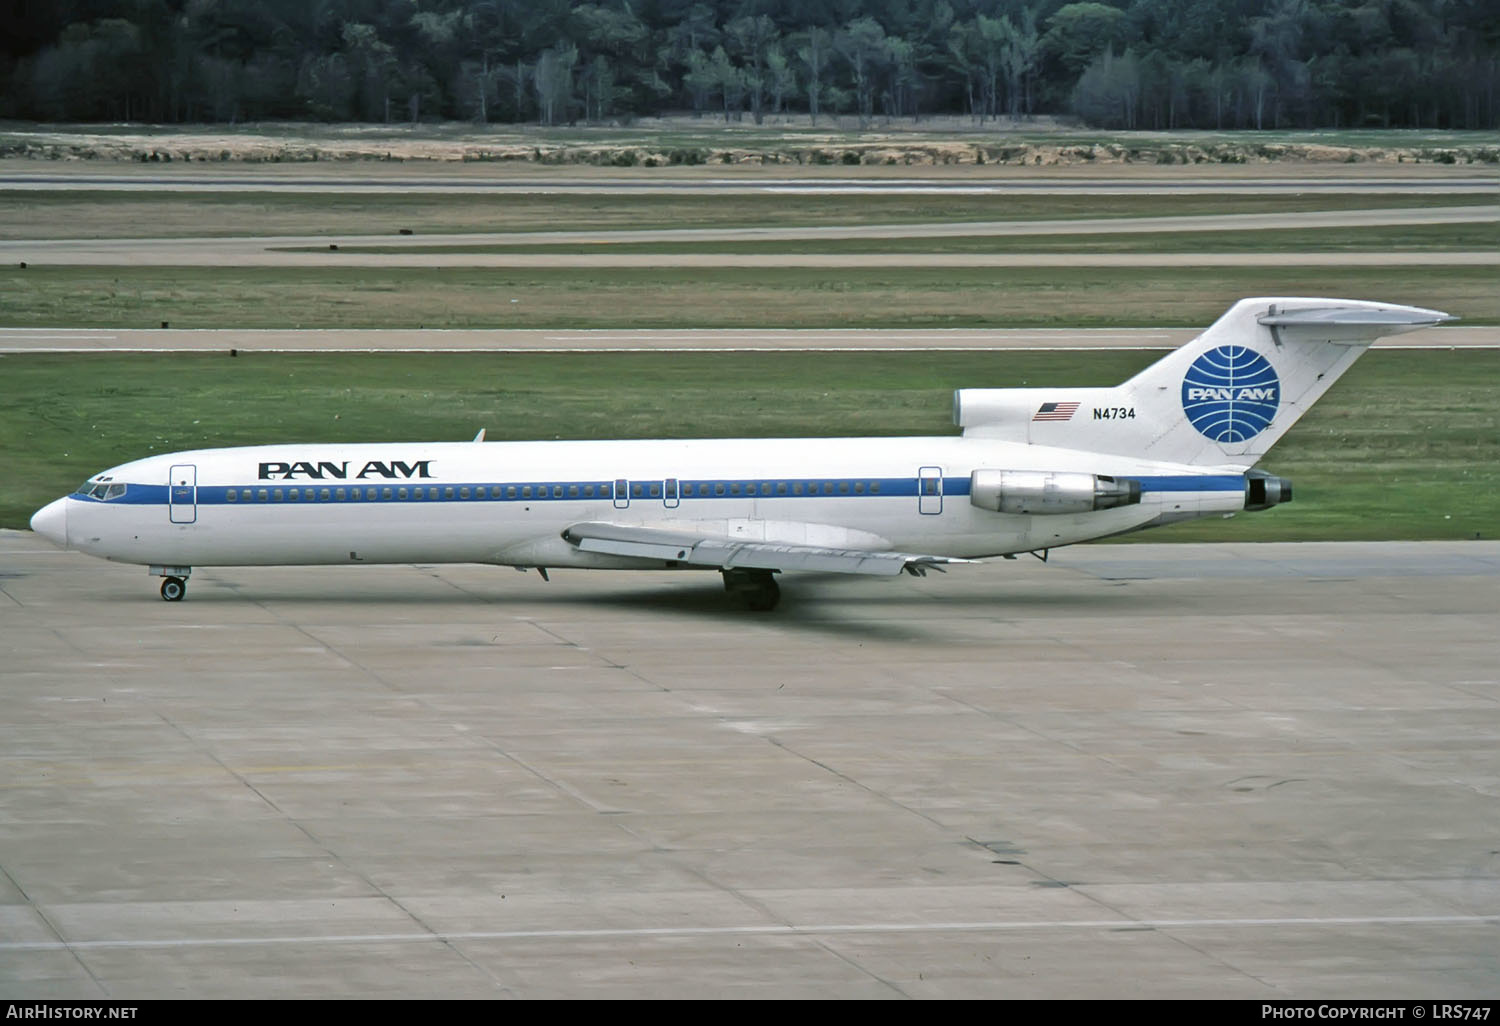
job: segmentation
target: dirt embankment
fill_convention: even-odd
[[[725,131],[723,140],[705,141],[701,131],[689,142],[674,142],[655,133],[612,132],[600,140],[527,138],[520,133],[440,132],[436,136],[385,130],[376,132],[317,130],[303,134],[290,126],[284,131],[116,131],[22,130],[0,131],[0,157],[56,161],[300,163],[356,161],[431,162],[497,162],[519,164],[642,167],[696,165],[885,166],[937,166],[986,165],[1054,167],[1105,165],[1229,165],[1285,162],[1324,164],[1500,164],[1500,143],[1433,143],[1429,141],[1387,145],[1255,141],[1251,136],[1230,141],[1145,137],[1138,141],[1017,141],[998,136],[992,140],[870,133],[854,137],[794,135],[747,139]]]

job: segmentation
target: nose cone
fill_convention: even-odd
[[[67,514],[66,509],[67,499],[56,500],[36,512],[31,519],[30,524],[32,530],[61,548],[67,548]]]

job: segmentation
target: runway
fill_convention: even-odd
[[[1500,765],[1500,543],[1089,546],[898,582],[788,576],[774,615],[732,611],[714,575],[554,573],[553,580],[477,566],[198,570],[183,604],[161,603],[146,573],[54,550],[24,531],[0,534],[0,634],[7,715],[0,719],[0,998],[304,997],[1335,998],[1487,998],[1500,973],[1500,859],[1493,834]]]
[[[1200,334],[1203,328],[1084,329],[800,330],[404,330],[108,329],[0,328],[0,354],[87,352],[113,353],[190,352],[551,352],[568,353],[658,351],[698,352],[743,351],[894,351],[1174,349]],[[1374,348],[1500,348],[1500,327],[1457,325],[1378,340]]]
[[[1109,252],[728,252],[722,253],[608,252],[609,245],[679,243],[814,242],[823,241],[1187,233],[1226,231],[1487,223],[1500,222],[1500,204],[1269,214],[1246,214],[765,228],[717,228],[479,233],[86,239],[66,238],[0,240],[0,263],[48,266],[382,267],[403,266],[535,268],[550,267],[756,267],[1315,266],[1484,266],[1500,264],[1500,250],[1456,251],[1436,250],[1113,253]],[[557,246],[560,251],[534,252],[512,247]]]

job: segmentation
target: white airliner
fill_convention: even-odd
[[[1203,334],[1116,388],[959,389],[953,411],[962,436],[916,437],[518,442],[403,443],[278,445],[198,450],[149,457],[110,469],[34,514],[31,529],[62,547],[149,568],[167,601],[181,600],[192,566],[467,562],[537,568],[719,570],[727,591],[752,609],[773,609],[780,594],[773,573],[804,570],[890,575],[1052,548],[1203,516],[1267,508],[1291,500],[1291,482],[1251,468],[1376,338],[1450,321],[1445,313],[1414,307],[1332,299],[1256,298],[1241,300]]]

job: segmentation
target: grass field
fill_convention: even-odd
[[[180,328],[521,328],[530,329],[847,328],[1206,326],[1239,298],[1251,295],[1322,295],[1403,303],[1445,310],[1472,324],[1500,324],[1500,290],[1495,267],[1391,267],[1195,268],[829,268],[658,268],[521,270],[453,268],[328,269],[276,268],[0,268],[0,324],[13,327],[155,328],[163,321]]]
[[[282,441],[465,440],[484,427],[490,439],[951,434],[951,388],[1057,384],[1110,385],[1127,378],[1160,354],[1106,351],[1091,353],[604,353],[584,358],[563,354],[179,355],[24,355],[0,359],[0,459],[10,484],[0,502],[0,527],[23,527],[33,511],[103,468],[145,455],[191,448]],[[1297,482],[1296,502],[1264,513],[1173,527],[1134,537],[1161,540],[1459,539],[1500,537],[1500,352],[1427,350],[1371,352],[1300,422],[1263,465]]]

